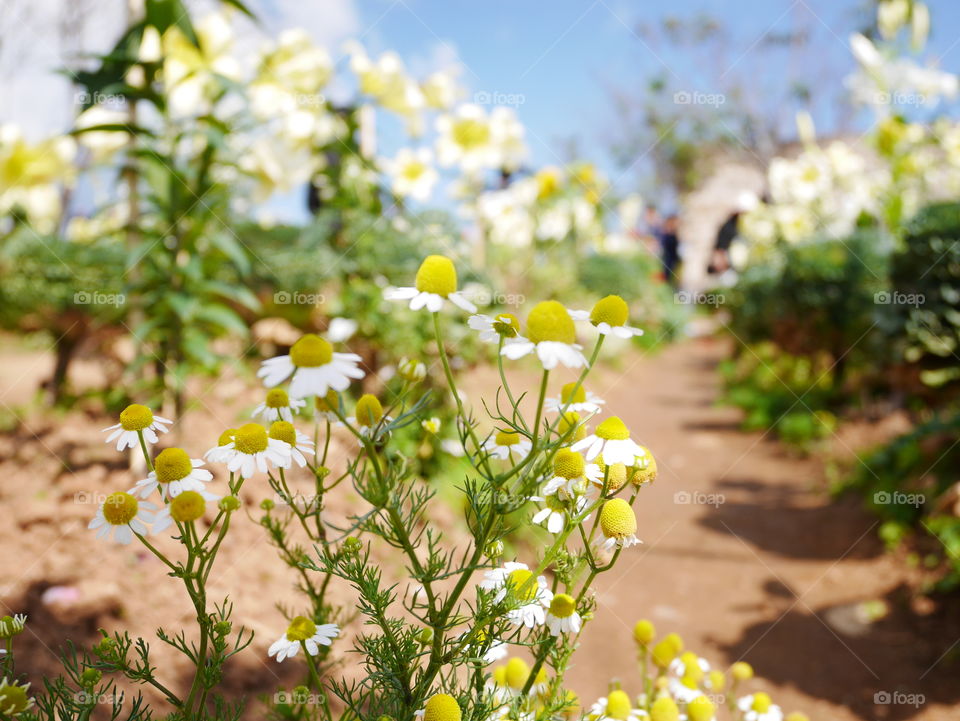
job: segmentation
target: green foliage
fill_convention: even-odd
[[[960,383],[960,244],[960,203],[940,203],[925,208],[906,227],[903,245],[891,258],[891,287],[896,294],[892,299],[885,325],[906,361],[916,366],[923,382],[938,389],[937,394],[941,403],[946,390],[953,398]]]
[[[952,588],[960,585],[960,519],[956,514],[956,480],[960,472],[960,448],[955,442],[960,430],[960,412],[941,417],[937,416],[887,444],[865,454],[849,477],[836,488],[836,493],[855,492],[864,496],[868,507],[884,521],[882,536],[888,545],[896,546],[913,530],[922,530],[940,540],[936,549],[944,562],[945,570],[941,582],[941,588]]]

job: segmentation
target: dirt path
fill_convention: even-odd
[[[635,680],[630,632],[636,619],[647,616],[663,631],[680,631],[688,646],[718,665],[742,659],[752,662],[763,680],[757,682],[788,710],[802,709],[813,719],[956,719],[954,704],[960,696],[954,641],[960,641],[960,629],[946,627],[942,608],[936,614],[908,596],[903,562],[883,553],[876,535],[878,522],[861,510],[856,498],[832,504],[823,492],[821,463],[789,457],[775,441],[737,431],[738,412],[714,406],[719,384],[714,368],[727,348],[722,342],[704,339],[678,345],[593,380],[592,389],[611,402],[634,432],[658,457],[659,480],[639,495],[637,506],[643,550],[628,554],[598,584],[599,613],[583,643],[573,675],[587,697],[604,690],[610,668],[616,669],[627,690]],[[872,624],[861,618],[860,602],[884,598],[891,608],[887,618]]]
[[[956,717],[949,707],[960,697],[957,678],[960,615],[910,597],[905,564],[881,552],[874,519],[860,510],[856,499],[833,504],[824,496],[821,463],[789,457],[775,442],[737,431],[738,413],[713,406],[718,391],[715,365],[727,350],[721,341],[697,340],[673,346],[654,356],[624,354],[619,367],[598,370],[590,385],[657,455],[661,478],[641,494],[637,505],[643,546],[629,551],[598,584],[599,612],[585,635],[568,682],[586,701],[605,691],[612,674],[630,691],[637,691],[631,629],[637,618],[650,617],[661,632],[680,631],[689,646],[721,668],[742,657],[757,667],[756,688],[769,690],[786,710],[803,709],[814,719],[912,719],[938,721]],[[190,618],[178,588],[166,582],[162,566],[143,551],[96,543],[85,526],[102,494],[133,483],[122,459],[102,442],[103,417],[74,412],[62,418],[40,414],[14,434],[0,435],[0,499],[9,520],[0,530],[4,562],[0,572],[0,597],[7,613],[26,611],[32,616],[31,635],[21,640],[36,672],[54,669],[54,651],[67,638],[90,643],[98,627],[121,628],[149,637],[159,623],[173,624]],[[215,594],[231,593],[237,620],[258,632],[253,650],[227,672],[227,689],[256,694],[288,685],[297,670],[266,661],[265,650],[283,623],[274,601],[288,596],[292,578],[277,568],[261,529],[253,522],[239,525],[213,581]],[[185,438],[210,439],[250,410],[257,397],[250,385],[236,379],[212,385],[202,404],[187,416]],[[5,408],[27,401],[43,371],[42,355],[3,353],[0,398]],[[891,609],[888,617],[871,624],[860,619],[859,603],[883,598]],[[344,511],[358,500],[346,494],[330,512]],[[247,510],[255,520],[258,495],[252,491]],[[877,692],[901,703],[875,705]],[[923,694],[925,702],[914,708],[907,694]],[[399,560],[390,568],[403,575]]]

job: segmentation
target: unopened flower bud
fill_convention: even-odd
[[[99,683],[102,678],[102,672],[94,668],[87,668],[80,674],[80,683],[83,688],[89,689],[94,687]]]
[[[359,553],[363,545],[361,539],[354,537],[348,537],[344,542],[342,548],[345,554],[354,555]]]
[[[416,383],[422,381],[426,375],[426,366],[420,361],[403,357],[399,363],[398,368],[398,373],[402,379],[412,383]]]
[[[237,496],[229,495],[222,498],[218,503],[219,510],[229,513],[238,510],[242,505],[240,500]]]

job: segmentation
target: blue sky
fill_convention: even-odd
[[[550,2],[491,0],[482,3],[427,0],[356,0],[361,39],[373,50],[396,49],[414,69],[456,55],[464,68],[461,80],[474,92],[500,93],[523,101],[516,108],[528,131],[536,165],[559,161],[566,139],[577,137],[581,153],[603,162],[603,148],[619,127],[610,98],[612,89],[642,91],[642,79],[661,72],[672,86],[691,91],[716,92],[715,81],[740,82],[756,103],[778,102],[777,88],[798,75],[814,81],[821,100],[814,113],[820,132],[857,128],[857,120],[842,104],[842,78],[855,66],[846,43],[849,33],[862,28],[872,14],[863,0],[672,0],[667,2],[612,0],[554,0]],[[692,47],[676,48],[659,38],[637,32],[642,24],[656,28],[664,17],[692,18],[704,13],[717,18],[727,27],[729,38],[725,50],[708,56]],[[960,4],[953,0],[930,0],[934,28],[924,56],[938,61],[947,70],[960,71]],[[801,30],[809,35],[805,51],[765,50],[768,40]],[[796,108],[776,107],[790,126]]]

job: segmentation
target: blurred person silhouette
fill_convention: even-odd
[[[743,253],[738,251],[745,250],[745,243],[739,231],[739,223],[741,216],[757,207],[759,200],[755,194],[749,191],[743,191],[737,197],[734,211],[725,220],[718,229],[711,258],[707,270],[709,274],[718,276],[718,282],[722,285],[728,285],[735,282],[739,268],[738,258],[742,257]]]
[[[660,255],[664,278],[670,285],[676,288],[679,284],[679,277],[678,268],[681,260],[679,232],[679,219],[676,213],[667,216],[664,221],[659,235]]]
[[[641,241],[650,253],[657,253],[661,242],[662,226],[662,221],[656,205],[652,204],[647,204],[644,209],[638,230],[638,234]]]

